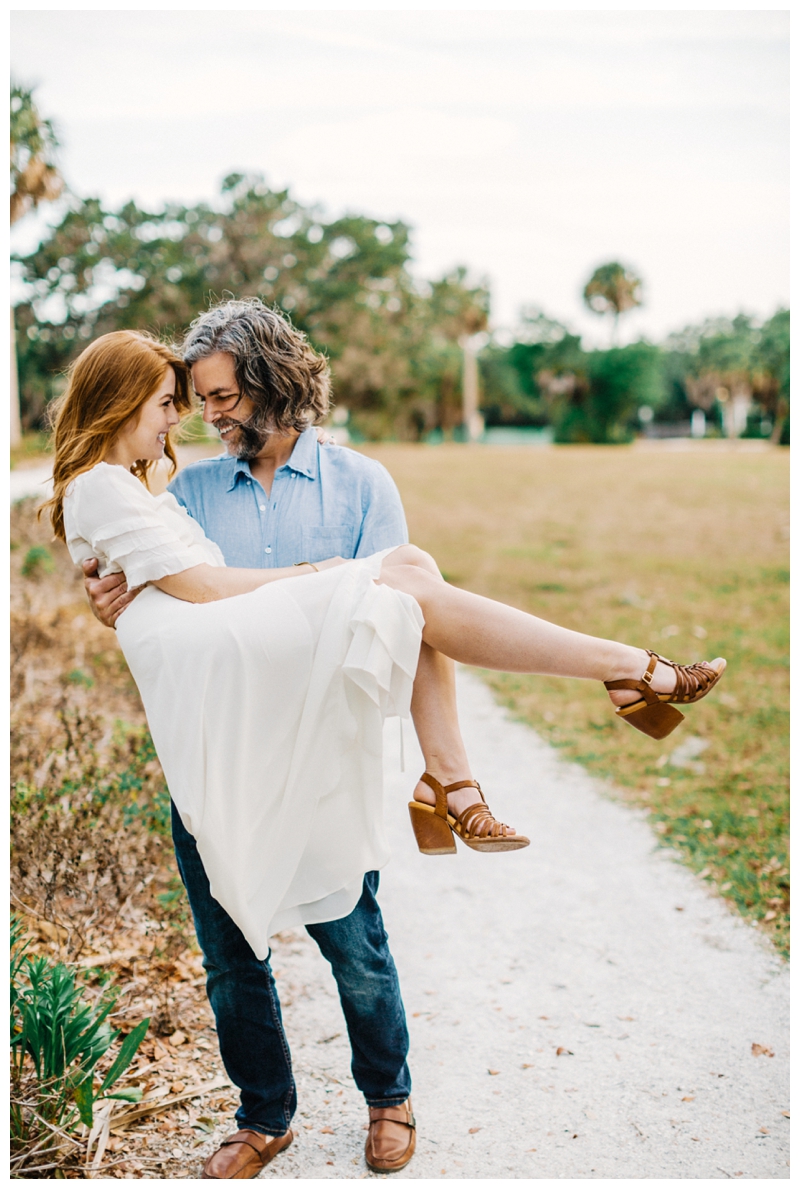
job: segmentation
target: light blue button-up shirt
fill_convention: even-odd
[[[189,465],[169,484],[169,489],[222,551],[228,566],[251,568],[287,567],[301,561],[319,561],[337,555],[347,559],[365,557],[384,549],[407,543],[408,535],[401,499],[392,478],[381,464],[352,450],[331,444],[320,446],[314,427],[301,433],[288,462],[276,470],[270,495],[266,495],[260,483],[253,477],[248,462],[223,455]]]

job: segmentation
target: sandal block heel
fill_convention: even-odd
[[[650,659],[647,668],[639,681],[627,679],[604,682],[607,691],[634,690],[643,696],[616,709],[617,716],[652,738],[659,740],[670,734],[680,723],[684,717],[675,707],[674,703],[689,704],[699,701],[714,689],[724,673],[726,664],[722,657],[722,668],[714,668],[709,662],[700,662],[689,665],[679,665],[650,650],[646,650]],[[653,675],[659,661],[673,669],[676,676],[675,689],[670,693],[657,693],[652,688]]]
[[[418,846],[422,853],[432,855],[456,853],[455,834],[472,850],[491,852],[521,849],[529,845],[528,837],[509,833],[509,828],[495,819],[489,810],[477,781],[470,779],[444,786],[429,773],[425,772],[420,779],[435,792],[436,806],[414,800],[409,805],[411,820]],[[448,811],[447,794],[468,787],[475,787],[481,800],[455,816]]]
[[[630,725],[654,739],[659,740],[669,735],[683,720],[685,716],[673,706],[663,703],[659,703],[632,708],[622,707],[617,711],[617,715]]]
[[[436,814],[434,806],[429,806],[420,802],[410,802],[409,811],[412,826],[418,847],[422,854],[433,855],[456,854],[456,846],[452,831],[446,820]]]

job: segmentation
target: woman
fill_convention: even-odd
[[[75,562],[97,556],[103,572],[122,570],[130,587],[146,587],[117,621],[118,637],[140,692],[173,800],[187,829],[194,835],[214,896],[238,924],[259,959],[267,955],[270,935],[283,928],[345,917],[358,901],[364,872],[381,867],[388,857],[380,826],[382,722],[387,714],[408,715],[421,641],[463,663],[490,668],[604,680],[625,720],[656,737],[664,737],[682,717],[670,703],[696,701],[716,685],[726,662],[682,667],[639,649],[573,632],[445,584],[430,556],[408,545],[358,561],[330,560],[271,570],[226,569],[221,553],[171,495],[151,496],[143,482],[152,464],[166,455],[175,467],[168,432],[191,407],[186,366],[167,347],[135,332],[115,332],[92,343],[77,359],[55,411],[54,495],[48,506],[55,534],[66,541]],[[418,845],[428,855],[451,852],[455,833],[475,849],[512,849],[529,842],[494,820],[472,779],[444,787],[426,772],[410,809]]]

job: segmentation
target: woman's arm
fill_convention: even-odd
[[[224,599],[253,591],[269,583],[286,578],[294,578],[316,572],[309,562],[296,566],[261,570],[244,568],[216,567],[206,564],[201,564],[172,575],[154,580],[152,584],[173,597],[194,603],[202,603]],[[344,564],[344,559],[337,557],[314,563],[318,571]]]

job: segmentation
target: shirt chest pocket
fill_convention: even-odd
[[[355,527],[343,525],[339,526],[316,526],[304,527],[301,532],[301,560],[313,562],[318,562],[336,556],[340,556],[346,559],[353,558],[356,533]]]

